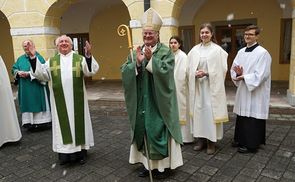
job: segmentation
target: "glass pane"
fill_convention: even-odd
[[[225,29],[221,30],[221,35],[222,37],[220,41],[221,42],[220,45],[227,53],[230,53],[232,48],[232,44],[231,33],[232,33],[231,29]]]
[[[235,33],[236,39],[236,48],[235,52],[236,52],[242,48],[245,47],[245,43],[243,33],[244,35],[244,28],[240,29],[236,29],[236,35]]]

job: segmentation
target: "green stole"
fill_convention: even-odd
[[[80,145],[85,144],[85,137],[84,104],[83,78],[83,73],[81,68],[81,64],[83,57],[79,55],[74,53],[73,56],[72,68],[73,72],[73,81],[74,103],[74,112],[75,134],[75,139],[76,145]],[[52,83],[52,87],[54,94],[56,105],[57,112],[63,141],[63,144],[72,144],[73,142],[72,137],[66,105],[65,100],[61,79],[60,58],[59,54],[50,59],[50,66]]]

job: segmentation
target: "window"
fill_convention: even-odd
[[[291,48],[292,30],[292,18],[288,18],[284,19],[281,19],[281,30],[280,47],[280,64],[290,64],[291,52]]]

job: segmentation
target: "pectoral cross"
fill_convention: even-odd
[[[55,61],[54,60],[52,65],[54,66],[50,67],[50,69],[53,73],[54,76],[57,76],[58,74],[58,69],[60,69],[60,65],[57,65],[57,62]]]
[[[71,69],[76,72],[76,77],[80,77],[81,67],[81,63],[80,62],[76,62],[75,65],[76,66]]]

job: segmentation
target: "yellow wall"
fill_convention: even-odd
[[[272,69],[272,80],[288,80],[290,64],[279,64],[280,32],[280,18],[284,15],[277,0],[206,0],[202,5],[197,11],[193,23],[196,27],[196,31],[197,35],[200,23],[207,22],[225,21],[228,14],[234,13],[234,20],[257,19],[258,24],[263,30],[259,42],[263,46],[269,51],[273,58]],[[93,79],[121,79],[120,70],[120,66],[124,61],[129,52],[127,45],[127,38],[118,36],[116,30],[118,26],[123,23],[129,26],[129,20],[140,20],[143,9],[143,1],[122,0],[122,4],[114,6],[107,6],[92,18],[89,29],[89,34],[91,42],[93,46],[93,53],[100,63],[101,69]],[[34,5],[29,5],[27,1],[12,0],[6,1],[0,0],[1,9],[9,18],[10,28],[35,27],[41,27],[43,26],[60,28],[60,17],[75,0],[35,0]],[[0,38],[1,42],[0,49],[0,53],[6,62],[9,70],[14,61],[14,56],[18,57],[22,52],[20,45],[21,39],[32,37],[37,44],[37,48],[46,58],[52,55],[55,51],[52,46],[52,41],[56,35],[37,35],[15,36],[11,38],[7,21],[0,18]],[[155,0],[151,0],[151,5],[160,10],[161,14],[168,19],[170,15],[177,18],[181,12],[181,6],[185,3],[190,3],[189,1],[181,0],[165,0],[159,1]],[[160,34],[162,42],[167,43],[171,34],[175,34],[177,28],[173,27],[163,27]],[[134,44],[140,44],[142,40],[140,27],[132,30],[135,35],[134,40]],[[168,2],[168,6],[160,6],[164,4]],[[53,7],[47,10],[53,3]],[[37,10],[36,7],[42,7]],[[198,40],[198,34],[195,38]]]
[[[225,21],[228,14],[233,13],[234,15],[234,20],[240,20],[252,18],[257,18],[257,24],[262,30],[259,41],[259,43],[269,51],[272,57],[272,80],[289,80],[289,64],[279,64],[280,40],[280,20],[282,16],[282,11],[277,0],[216,0],[208,0],[200,9],[196,14],[194,19],[194,23],[196,26],[196,42],[198,42],[199,36],[199,28],[200,24],[205,22],[220,21]]]
[[[92,79],[109,79],[107,80],[121,79],[120,66],[124,63],[129,52],[128,48],[127,37],[119,37],[117,33],[117,28],[120,24],[124,24],[129,25],[130,17],[126,6],[122,5],[118,5],[111,8],[100,12],[94,16],[91,22],[89,33],[90,40],[92,44],[92,49],[93,54],[98,61],[100,65],[100,69],[98,73]]]
[[[1,42],[0,47],[0,54],[4,61],[8,72],[11,80],[13,80],[12,76],[10,73],[12,66],[13,65],[15,61],[14,60],[13,48],[12,43],[12,38],[10,34],[10,27],[6,17],[0,11],[0,38]]]

